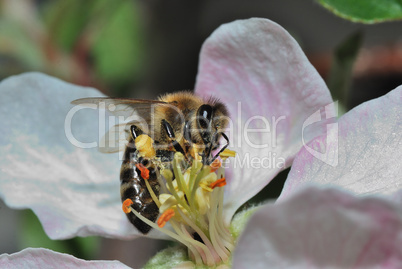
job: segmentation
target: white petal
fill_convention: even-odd
[[[218,28],[205,42],[202,49],[196,87],[196,93],[207,98],[212,95],[221,99],[228,107],[232,122],[227,134],[231,140],[230,147],[238,153],[236,159],[230,164],[235,168],[227,177],[226,213],[229,219],[237,208],[263,188],[279,172],[290,165],[295,155],[302,148],[302,134],[306,142],[323,132],[328,118],[335,117],[332,106],[327,107],[327,117],[314,123],[305,121],[312,115],[321,116],[319,109],[324,107],[333,101],[323,80],[309,62],[297,43],[288,32],[274,22],[264,19],[249,19],[226,24]],[[257,132],[249,131],[257,128]]]
[[[45,75],[36,73],[29,73],[3,80],[0,86],[0,106],[1,124],[0,149],[2,153],[0,157],[0,196],[11,208],[31,208],[39,218],[47,234],[53,239],[69,238],[74,236],[101,235],[119,237],[125,237],[136,234],[135,230],[127,220],[121,209],[119,189],[119,180],[120,162],[118,154],[102,154],[95,148],[80,148],[73,145],[67,137],[76,139],[80,142],[90,143],[99,141],[98,133],[102,135],[106,131],[99,122],[99,110],[84,108],[74,114],[70,102],[75,99],[84,97],[103,96],[100,92],[94,89],[75,86]],[[65,122],[69,122],[68,115],[72,116],[71,122],[72,136],[65,132]],[[108,127],[107,120],[104,126]]]
[[[9,255],[10,254],[4,254],[0,255],[0,268],[39,268],[43,269],[64,268],[94,268],[106,268],[104,269],[111,268],[109,269],[129,268],[129,267],[117,261],[86,261],[67,254],[55,252],[51,250],[40,248],[36,249],[32,248],[28,248],[23,250],[20,252]]]
[[[376,198],[358,198],[334,189],[323,190],[311,188],[299,192],[281,203],[265,205],[254,214],[240,238],[234,254],[233,268],[289,268],[293,269],[300,268],[362,268],[366,269],[375,268],[402,268],[402,213],[401,209],[387,201]]]
[[[299,152],[293,164],[280,199],[287,196],[307,183],[311,183],[340,186],[357,194],[369,194],[378,193],[390,195],[402,188],[402,92],[402,85],[383,97],[367,102],[351,110],[339,119],[339,124],[333,126],[327,137],[323,136],[316,139],[310,143]]]

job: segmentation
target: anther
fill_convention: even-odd
[[[123,202],[122,207],[123,212],[127,214],[131,212],[131,206],[133,203],[134,202],[130,199],[127,199]]]
[[[226,185],[226,180],[223,176],[223,178],[217,180],[211,183],[209,187],[213,189],[213,188],[218,187],[222,187]]]
[[[234,157],[236,156],[236,152],[228,149],[226,149],[218,155],[222,158]]]
[[[141,174],[141,176],[142,178],[147,180],[148,178],[149,180],[149,171],[143,164],[139,163],[135,165],[137,166],[136,167],[140,170]]]
[[[211,166],[211,172],[214,172],[220,168],[222,164],[218,159],[216,159],[211,163],[210,168]]]
[[[175,211],[173,209],[169,208],[164,212],[162,214],[157,221],[158,226],[161,228],[163,228],[165,226],[166,222],[170,220],[175,214]]]

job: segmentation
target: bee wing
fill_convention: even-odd
[[[126,124],[117,124],[110,128],[108,132],[103,136],[100,142],[98,147],[100,152],[105,153],[114,153],[119,152],[124,150],[129,140],[129,134],[127,129]]]
[[[72,101],[71,103],[75,105],[79,105],[92,108],[105,109],[113,115],[119,118],[117,124],[110,128],[102,138],[99,144],[99,151],[105,153],[115,153],[124,150],[130,138],[130,126],[134,124],[140,127],[145,133],[149,132],[152,127],[152,116],[155,106],[160,106],[169,105],[169,103],[161,101],[139,99],[117,98],[83,98]]]
[[[162,101],[152,100],[139,99],[119,98],[114,98],[110,97],[108,98],[83,98],[72,101],[71,103],[75,105],[80,105],[88,107],[95,108],[94,105],[99,109],[105,109],[115,116],[122,117],[126,119],[136,114],[141,117],[148,122],[152,111],[152,107],[156,105],[168,105],[168,103]]]

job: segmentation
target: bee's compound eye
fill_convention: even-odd
[[[205,104],[201,106],[200,107],[197,112],[197,121],[200,127],[204,129],[208,128],[209,122],[211,121],[212,115],[212,107],[209,105]]]

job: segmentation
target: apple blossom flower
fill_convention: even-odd
[[[5,269],[12,268],[39,268],[43,269],[58,268],[94,268],[117,269],[130,268],[117,261],[86,261],[67,254],[60,253],[52,251],[47,249],[39,248],[28,248],[16,253],[9,255],[0,255],[0,267]]]
[[[355,265],[359,266],[384,264],[392,266],[398,264],[398,245],[402,237],[402,215],[400,206],[382,198],[357,198],[336,189],[324,190],[313,188],[299,190],[299,177],[304,183],[330,180],[334,185],[351,186],[365,177],[350,176],[351,169],[358,168],[356,175],[361,176],[365,166],[360,157],[366,162],[381,151],[382,146],[388,146],[389,153],[394,153],[400,143],[400,117],[401,87],[382,99],[372,101],[351,111],[339,120],[340,132],[339,165],[328,170],[325,165],[334,158],[329,149],[320,160],[312,157],[306,147],[317,151],[329,137],[327,145],[331,145],[336,124],[326,130],[335,113],[329,91],[296,42],[283,28],[266,19],[250,19],[221,26],[207,39],[202,48],[195,93],[203,97],[216,96],[227,104],[232,121],[228,129],[230,145],[238,154],[226,171],[227,183],[223,190],[222,222],[229,225],[236,210],[245,202],[261,190],[279,172],[290,165],[298,152],[302,148],[289,175],[288,182],[277,204],[267,204],[258,209],[241,236],[234,251],[233,267],[242,268],[245,263],[264,267],[270,263],[274,269],[284,265],[295,268]],[[103,96],[97,90],[75,86],[41,74],[31,73],[4,80],[0,86],[0,113],[6,115],[2,121],[0,147],[3,153],[0,157],[0,196],[11,208],[31,208],[39,218],[47,234],[53,239],[63,239],[79,236],[97,235],[127,239],[142,236],[128,221],[121,210],[118,174],[120,163],[117,155],[101,155],[96,148],[96,143],[106,130],[109,118],[97,110],[72,107],[69,102],[78,98]],[[15,264],[45,257],[78,264],[83,262],[70,256],[45,250],[26,250],[19,254],[0,256],[0,264]],[[359,189],[364,193],[376,191],[380,193],[386,188],[388,193],[400,189],[399,181],[394,181],[401,166],[389,170],[385,158],[379,171],[372,168],[371,178],[385,176],[368,191]],[[156,238],[166,238],[154,228],[147,236]],[[394,140],[381,135],[382,130],[386,133],[393,129],[396,135]],[[322,120],[306,125],[311,115],[319,115]],[[384,234],[380,233],[379,227],[386,220],[390,222]],[[397,120],[384,120],[391,111]],[[393,100],[392,105],[384,106],[384,98]],[[341,246],[347,246],[351,251],[343,255]],[[193,266],[192,261],[183,260],[181,265]],[[319,237],[311,227],[320,227]],[[358,239],[348,241],[350,234]],[[119,266],[124,264],[109,263],[109,266]],[[380,140],[375,140],[373,134],[378,134]],[[384,112],[378,116],[375,109]],[[383,251],[384,255],[377,255],[377,251]],[[315,167],[310,174],[308,167]],[[312,141],[304,147],[303,142]],[[158,262],[156,257],[150,264]],[[179,261],[173,260],[172,267]],[[320,174],[325,167],[326,174]],[[374,236],[379,239],[369,241]],[[223,261],[227,266],[231,261]]]
[[[236,268],[244,268],[246,264],[253,262],[253,268],[266,268],[267,263],[273,268],[400,268],[402,264],[402,176],[401,154],[402,114],[402,85],[383,97],[364,103],[342,116],[334,127],[325,135],[317,137],[300,150],[293,163],[281,195],[274,204],[265,204],[253,215],[239,240],[233,262]],[[311,155],[311,149],[324,154],[318,158]],[[336,166],[331,165],[335,157],[339,160]]]

